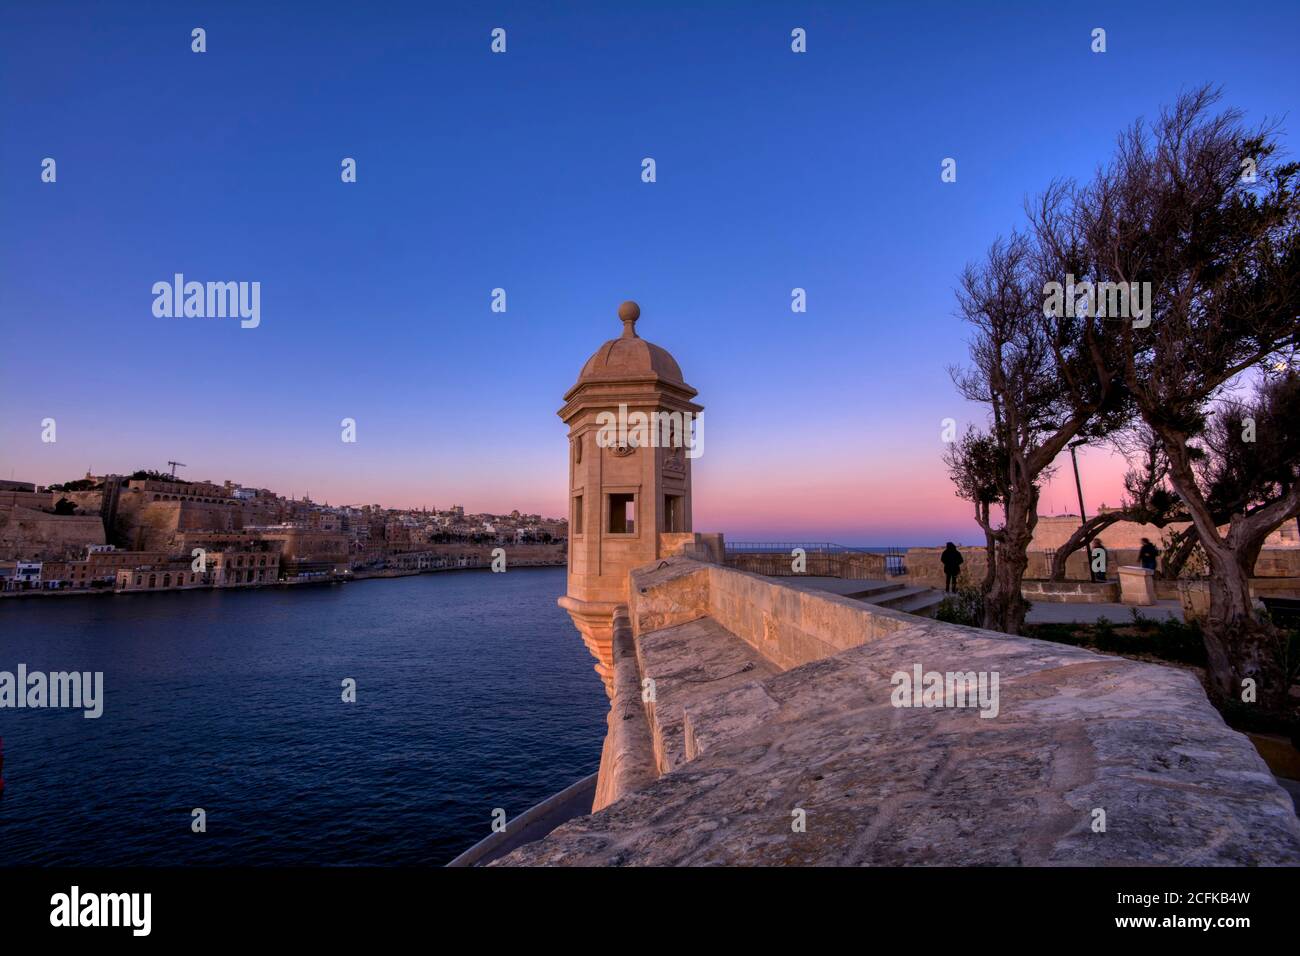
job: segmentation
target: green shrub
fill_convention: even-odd
[[[1133,645],[1144,643],[1140,641],[1135,641],[1130,637],[1117,631],[1112,623],[1103,616],[1098,619],[1093,628],[1088,644],[1098,650],[1121,654],[1139,649]]]
[[[935,619],[942,622],[977,627],[982,627],[984,612],[984,596],[978,587],[970,586],[962,586],[955,594],[947,594],[936,611]]]
[[[1290,684],[1300,683],[1300,628],[1284,632],[1281,643],[1282,666]]]
[[[1122,630],[1103,616],[1091,625],[1075,624],[1033,625],[1028,631],[1029,635],[1040,639],[1124,655],[1145,655],[1172,662],[1204,666],[1206,659],[1202,635],[1198,625],[1184,623],[1175,619],[1155,620],[1143,617],[1132,625],[1124,625]],[[1297,662],[1300,662],[1300,642],[1296,646]]]
[[[1300,719],[1293,713],[1278,713],[1261,709],[1256,703],[1248,704],[1234,698],[1214,699],[1213,703],[1218,708],[1228,726],[1243,732],[1278,734],[1290,738],[1293,746],[1300,750]]]
[[[1203,637],[1199,624],[1193,623],[1185,623],[1176,619],[1169,618],[1157,624],[1154,646],[1151,653],[1168,660],[1204,666],[1207,661]]]
[[[1262,614],[1264,620],[1272,624],[1277,630],[1277,641],[1274,649],[1278,665],[1287,679],[1288,686],[1300,682],[1300,629],[1288,628],[1278,624],[1268,612]]]
[[[1075,646],[1087,646],[1088,642],[1087,636],[1082,633],[1076,634],[1080,626],[1076,624],[1056,622],[1035,624],[1029,625],[1026,629],[1026,636],[1041,640]]]

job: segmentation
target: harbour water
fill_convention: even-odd
[[[7,787],[0,799],[0,865],[431,865],[444,863],[490,832],[494,808],[512,817],[598,768],[607,701],[582,641],[554,599],[564,591],[564,568],[453,572],[307,588],[213,591],[0,601],[0,671],[103,671],[103,716],[86,720],[80,710],[0,709]],[[191,832],[192,810],[206,810],[206,833]],[[341,701],[344,679],[356,680],[356,703]]]

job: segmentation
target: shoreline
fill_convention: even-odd
[[[212,586],[131,590],[119,590],[111,588],[80,588],[76,589],[0,591],[0,601],[8,599],[78,597],[176,593],[199,591],[245,591],[337,585],[369,580],[378,580],[457,571],[491,571],[490,565],[447,567],[420,569],[384,569],[376,571],[352,573],[344,577],[321,580],[295,581],[282,581],[221,587]],[[547,568],[567,568],[567,558],[563,562],[540,564],[521,564],[507,570]]]

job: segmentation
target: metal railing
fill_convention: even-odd
[[[881,580],[886,576],[884,555],[876,553],[854,552],[807,552],[797,564],[791,553],[755,552],[729,553],[726,558],[726,565],[737,570],[774,577],[831,577],[845,579]]]
[[[727,552],[783,554],[788,555],[797,547],[807,553],[860,553],[864,549],[827,542],[739,542],[725,541]]]

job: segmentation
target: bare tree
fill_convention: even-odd
[[[944,460],[959,497],[973,504],[975,521],[980,525],[985,537],[986,559],[986,572],[980,586],[981,593],[987,594],[994,583],[996,567],[996,529],[992,526],[991,513],[992,506],[1003,504],[1006,469],[1005,454],[991,434],[971,428],[944,453]]]
[[[1204,454],[1197,472],[1207,501],[1216,510],[1234,513],[1254,509],[1288,495],[1300,479],[1300,372],[1288,365],[1279,370],[1264,368],[1254,394],[1245,399],[1230,397],[1223,401],[1210,419],[1201,443]]]
[[[1115,405],[1123,398],[1105,359],[1105,345],[1093,316],[1045,315],[1043,257],[1029,236],[1014,233],[1008,240],[996,240],[983,263],[965,268],[957,295],[960,312],[976,331],[970,344],[970,367],[951,371],[956,385],[965,398],[989,407],[989,433],[1000,457],[998,481],[1004,520],[1000,529],[984,528],[994,545],[996,561],[985,601],[984,626],[1016,635],[1022,631],[1027,605],[1020,590],[1028,562],[1028,548],[1038,519],[1039,483],[1047,478],[1056,457],[1075,436],[1099,437],[1123,420]],[[1041,201],[1055,203],[1059,191]]]
[[[1150,126],[1138,121],[1121,136],[1113,163],[1034,224],[1040,237],[1081,252],[1074,275],[1132,290],[1150,289],[1144,316],[1108,315],[1107,335],[1120,345],[1119,373],[1139,415],[1160,440],[1169,461],[1169,479],[1192,520],[1210,567],[1210,609],[1204,628],[1212,691],[1222,698],[1237,696],[1248,678],[1256,683],[1260,702],[1280,707],[1288,690],[1275,653],[1276,633],[1253,612],[1248,579],[1265,536],[1300,508],[1300,488],[1294,483],[1271,498],[1235,507],[1223,532],[1207,483],[1198,479],[1198,441],[1206,435],[1210,408],[1247,371],[1300,344],[1300,200],[1295,187],[1297,164],[1278,162],[1276,137],[1270,128],[1246,129],[1239,111],[1213,112],[1219,93],[1205,87],[1182,96]]]

